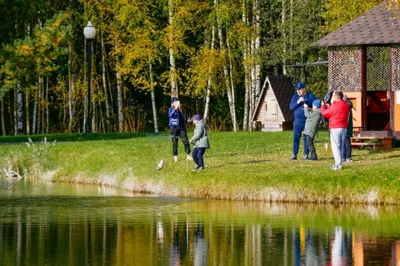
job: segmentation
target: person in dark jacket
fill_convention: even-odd
[[[195,124],[194,134],[190,140],[190,143],[194,144],[194,147],[192,155],[193,155],[193,159],[195,163],[195,168],[192,170],[195,171],[204,170],[204,161],[203,157],[206,150],[210,148],[209,140],[204,120],[201,119],[199,115],[194,115],[192,119],[194,126]]]
[[[305,127],[306,119],[304,112],[304,104],[307,104],[308,106],[312,106],[313,101],[317,99],[315,95],[307,91],[303,83],[299,83],[296,85],[297,93],[292,96],[291,101],[289,106],[290,110],[294,111],[294,117],[293,140],[293,147],[292,154],[290,158],[292,160],[297,160],[297,154],[299,150],[300,141],[302,132],[303,132]],[[306,143],[306,139],[304,136],[304,152],[303,159],[308,159],[308,155],[309,151],[308,147]]]
[[[322,119],[322,117],[320,109],[321,105],[321,101],[317,99],[313,101],[313,106],[311,112],[309,109],[308,105],[304,104],[304,110],[306,118],[306,122],[305,126],[304,133],[309,151],[309,155],[308,159],[311,160],[318,160],[317,155],[314,143],[314,139],[316,134],[318,130],[318,127]]]
[[[177,162],[178,160],[178,137],[180,137],[183,143],[188,160],[191,160],[192,158],[190,155],[191,149],[190,151],[190,146],[186,130],[186,122],[183,115],[182,108],[179,101],[177,97],[171,97],[171,106],[168,111],[169,119],[169,126],[171,131],[171,135],[174,161]]]
[[[352,112],[353,106],[352,102],[348,99],[346,95],[344,95],[343,98],[343,100],[349,104],[350,108],[349,116],[348,121],[348,125],[346,133],[346,135],[343,148],[343,161],[347,163],[349,163],[353,161],[352,159],[352,155],[351,138],[353,135],[353,116]]]

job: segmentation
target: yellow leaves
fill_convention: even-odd
[[[388,0],[387,9],[392,12],[395,18],[399,18],[400,16],[400,0]]]
[[[342,26],[363,13],[380,3],[381,3],[381,0],[327,0],[324,5],[326,11],[321,15],[326,21],[326,27],[322,28],[327,30],[327,32],[331,32]],[[394,1],[399,1],[397,0],[391,0]]]
[[[27,44],[25,44],[19,47],[17,47],[17,49],[20,55],[26,57],[31,56],[33,55],[34,47]]]
[[[216,80],[218,76],[219,71],[222,69],[224,62],[222,54],[218,51],[205,48],[192,58],[191,62],[191,66],[189,70],[190,80],[189,86],[193,91],[191,92],[195,95],[203,94],[208,85],[209,79],[212,84],[217,84]]]

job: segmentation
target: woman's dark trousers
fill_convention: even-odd
[[[191,150],[190,151],[190,146],[186,131],[185,129],[173,128],[171,130],[171,136],[173,147],[173,156],[177,156],[178,154],[178,137],[180,137],[183,143],[185,150],[186,154],[190,154]]]

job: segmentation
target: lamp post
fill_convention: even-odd
[[[84,29],[84,34],[87,41],[87,79],[88,83],[87,96],[87,114],[86,129],[86,133],[90,133],[91,131],[90,107],[90,103],[91,79],[91,42],[94,37],[95,37],[96,31],[95,27],[92,24],[90,20],[87,25]]]

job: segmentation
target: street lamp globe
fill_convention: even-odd
[[[96,29],[91,22],[90,20],[84,29],[84,34],[86,39],[93,39],[95,37],[96,33]]]

